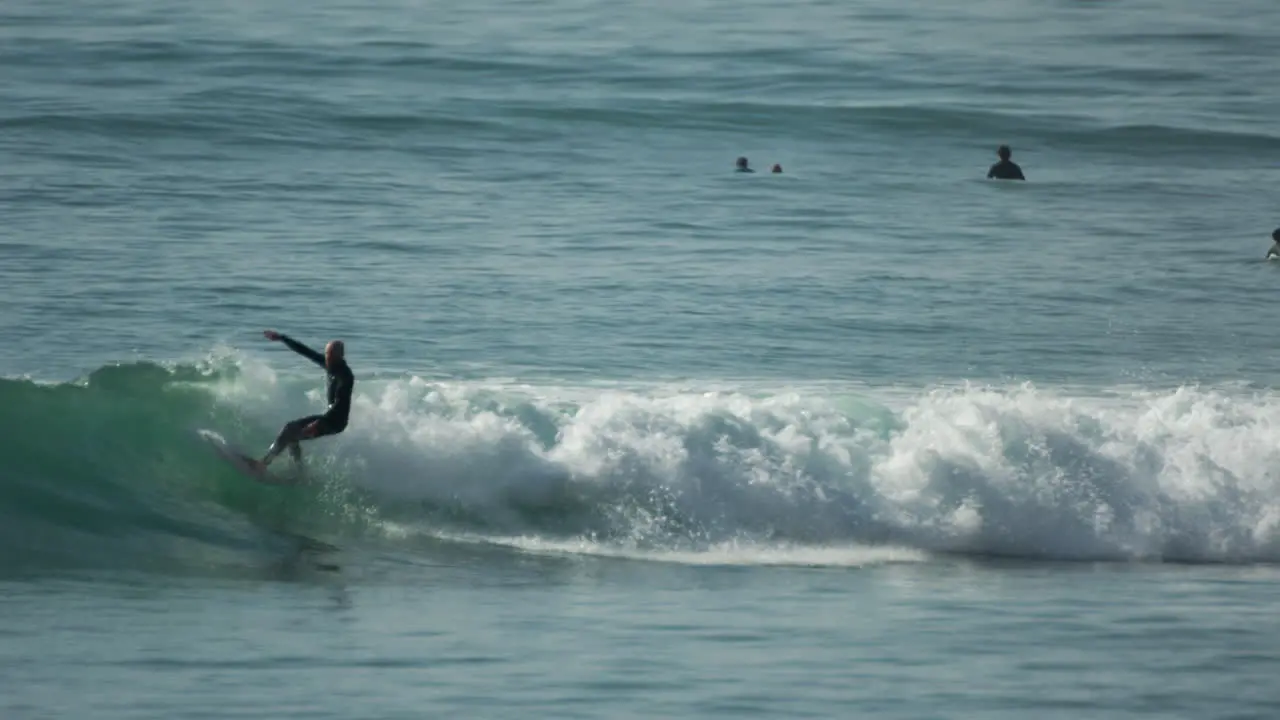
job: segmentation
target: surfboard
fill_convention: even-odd
[[[197,434],[207,441],[217,454],[240,472],[261,483],[275,485],[286,485],[292,483],[271,473],[254,459],[231,446],[221,435],[214,431],[206,429],[198,429]]]

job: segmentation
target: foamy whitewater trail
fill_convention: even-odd
[[[812,386],[783,389],[745,384],[703,392],[687,386],[571,387],[494,382],[438,382],[411,377],[359,382],[350,431],[325,446],[314,446],[351,482],[374,497],[381,517],[432,534],[464,533],[526,548],[681,557],[738,547],[763,559],[769,549],[875,547],[1030,558],[1247,562],[1280,560],[1280,453],[1273,428],[1280,426],[1280,396],[1237,388],[1182,388],[1168,391],[1116,390],[1095,397],[1034,387],[950,387],[878,398],[875,390]],[[221,397],[269,425],[319,405],[318,382],[282,381],[264,368],[245,363],[245,370],[221,389]]]
[[[602,544],[583,539],[564,541],[549,540],[535,536],[515,537],[476,537],[441,535],[439,539],[505,547],[527,553],[554,556],[562,555],[587,556],[689,565],[713,566],[797,566],[820,567],[864,567],[889,564],[924,562],[929,556],[916,549],[888,546],[863,546],[854,544],[821,546],[727,542],[710,545],[698,550],[645,550],[620,544]]]

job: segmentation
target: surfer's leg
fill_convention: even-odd
[[[339,430],[335,428],[329,418],[323,415],[304,418],[310,422],[304,423],[299,433],[303,432],[309,427],[313,425],[312,432],[304,438],[300,436],[301,440],[295,442],[288,447],[295,463],[301,465],[302,461],[302,451],[299,441],[319,438],[324,436],[336,434]]]
[[[303,430],[322,416],[312,415],[289,422],[283,427],[261,462],[264,466],[268,465],[282,452],[287,448],[296,461],[301,459],[301,451],[298,443],[302,438]]]

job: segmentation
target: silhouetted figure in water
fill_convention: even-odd
[[[1017,180],[1025,180],[1025,177],[1020,166],[1011,160],[1011,149],[1006,145],[1001,145],[997,151],[1000,161],[989,168],[987,179]]]
[[[1277,228],[1272,234],[1272,238],[1274,243],[1273,247],[1269,249],[1266,256],[1268,259],[1273,258],[1280,258],[1280,228]]]
[[[736,163],[736,172],[745,173],[752,173],[755,171],[748,166],[748,159],[745,157],[738,157]]]
[[[781,164],[774,164],[772,168],[772,173],[776,174],[780,174],[783,172]]]

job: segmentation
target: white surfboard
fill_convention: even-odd
[[[205,429],[198,429],[197,433],[208,442],[217,453],[231,465],[243,474],[248,476],[261,483],[276,485],[287,485],[292,483],[284,479],[277,477],[271,473],[254,459],[232,447],[221,435],[214,431]]]

